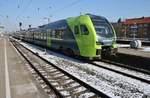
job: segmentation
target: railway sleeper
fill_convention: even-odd
[[[56,70],[51,70],[47,69],[47,72],[52,73],[58,72],[57,68]]]
[[[55,77],[49,75],[48,78],[50,79],[54,79],[52,80],[58,81],[62,80],[63,81],[71,79],[67,77],[67,78],[64,76],[59,78],[55,78]]]
[[[65,76],[64,74],[61,74],[55,77],[53,78],[59,78]]]
[[[81,94],[85,94],[85,93],[89,92],[87,89],[80,91],[75,92],[77,91],[75,91],[71,92],[74,94],[72,95],[77,97],[81,95]]]
[[[55,76],[56,73],[56,75],[59,74],[63,74],[61,72],[57,71],[49,72],[49,71],[45,69],[47,73],[51,76]]]
[[[52,79],[57,82],[59,81],[63,81],[70,80],[70,78],[55,78],[49,77],[47,78]]]
[[[91,98],[97,98],[99,97],[94,94],[95,93],[88,92],[85,93],[80,95],[79,97],[82,98],[88,98],[86,97]]]
[[[61,84],[61,86],[65,86],[70,85],[77,82],[73,81],[71,81],[71,82],[63,84]]]
[[[65,88],[61,89],[58,90],[61,91],[67,90],[68,91],[72,91],[77,88],[81,87],[82,86],[78,85],[74,87],[67,87],[65,85]]]

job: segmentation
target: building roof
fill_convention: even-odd
[[[127,20],[123,21],[123,24],[129,24],[127,25],[134,24],[141,24],[150,23],[150,17],[140,17],[142,18],[138,18],[126,19]]]

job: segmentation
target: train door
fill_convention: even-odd
[[[91,50],[90,47],[91,47],[90,42],[91,44],[90,39],[89,32],[86,26],[87,25],[81,24],[80,25],[76,25],[74,29],[74,31],[76,38],[77,43],[80,51],[80,55],[83,56],[87,56],[91,55],[90,50]]]
[[[88,37],[89,33],[89,32],[86,26],[87,25],[82,24],[79,26],[80,30],[80,37],[82,41],[82,46],[84,47],[88,47],[90,42],[88,42],[89,40],[89,35]]]

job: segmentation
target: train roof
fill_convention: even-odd
[[[90,13],[86,14],[87,15],[91,18],[94,19],[107,19],[105,17],[92,14],[88,14]]]
[[[96,19],[106,20],[106,18],[102,16],[95,15],[91,14],[84,14],[86,15],[81,15],[76,17],[72,17],[65,19],[59,20],[55,22],[51,22],[51,23],[40,26],[39,27],[39,28],[44,30],[48,29],[52,30],[59,29],[63,29],[67,28],[68,22],[67,24],[67,20],[71,18],[72,19],[78,18],[82,16],[88,15],[91,19],[98,20]]]
[[[67,28],[67,22],[64,18],[63,20],[61,20],[47,24],[39,27],[39,28],[46,29],[52,29],[50,30],[58,29],[62,29]]]

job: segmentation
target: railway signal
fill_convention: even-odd
[[[31,28],[31,25],[29,25],[29,28]]]

